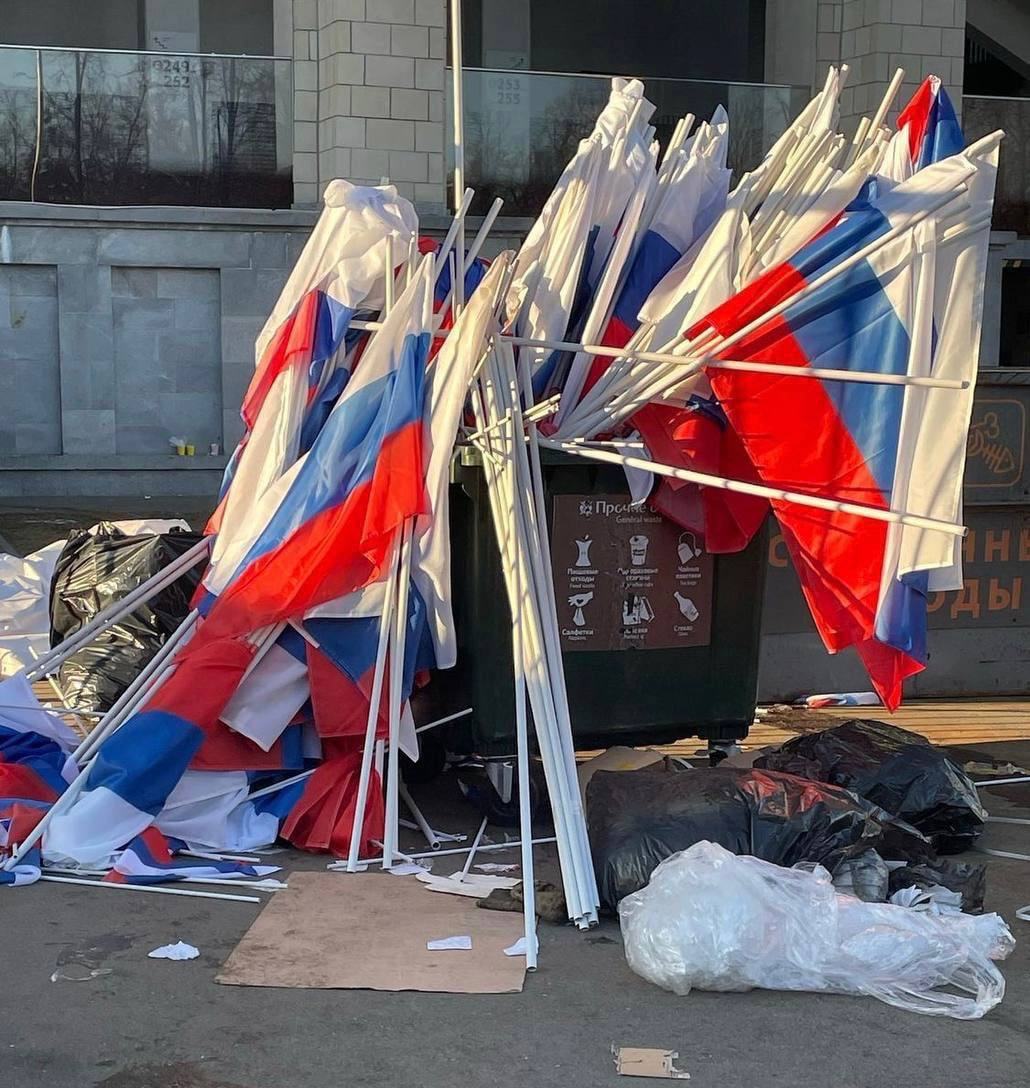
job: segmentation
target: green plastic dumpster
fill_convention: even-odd
[[[746,736],[755,712],[766,542],[764,531],[740,554],[718,556],[706,554],[701,540],[647,508],[633,508],[622,469],[566,455],[545,453],[543,466],[553,577],[570,711],[577,748],[665,743],[691,735],[723,745]],[[438,673],[424,693],[423,712],[437,717],[471,706],[474,712],[450,726],[446,744],[452,751],[494,758],[515,752],[511,620],[484,475],[476,454],[466,449],[455,463],[451,495],[452,589],[458,645],[458,666]]]

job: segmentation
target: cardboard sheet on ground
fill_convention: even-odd
[[[415,878],[376,873],[353,874],[302,872],[289,874],[289,889],[275,893],[229,957],[216,980],[231,985],[315,988],[354,988],[459,993],[505,993],[522,991],[526,961],[503,953],[523,932],[523,915],[478,909],[473,900],[429,893]],[[427,951],[426,942],[450,934],[469,934],[473,947],[466,951]]]

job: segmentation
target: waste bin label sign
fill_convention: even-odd
[[[555,495],[553,500],[552,561],[563,650],[651,649],[706,645],[710,643],[713,573],[713,562],[698,536],[675,526],[649,507],[632,506],[625,495]]]

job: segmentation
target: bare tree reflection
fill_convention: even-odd
[[[272,207],[290,206],[293,184],[288,170],[278,168],[277,138],[289,128],[290,118],[275,118],[275,62],[262,60],[49,51],[43,53],[43,120],[37,200],[100,204],[156,203]],[[0,152],[0,196],[25,200],[35,143],[35,94],[18,90],[0,92],[0,130],[4,135]]]

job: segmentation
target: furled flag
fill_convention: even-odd
[[[668,178],[654,197],[657,205],[632,255],[632,259],[601,342],[608,346],[627,346],[640,324],[641,315],[650,294],[699,239],[707,233],[721,214],[726,200],[731,173],[726,165],[729,139],[729,120],[722,106],[715,110],[710,123],[703,124],[670,166]],[[608,367],[610,359],[592,356],[582,388],[584,393],[589,391]],[[563,397],[563,413],[568,414],[581,391],[574,384],[566,386]]]
[[[451,668],[457,656],[450,588],[449,473],[452,451],[471,379],[483,354],[499,300],[514,256],[508,251],[495,258],[462,311],[453,330],[428,368],[423,425],[427,510],[417,519],[413,541],[403,692],[407,698],[421,675],[431,668]],[[381,579],[346,597],[321,605],[305,614],[304,629],[308,635],[307,660],[315,722],[321,736],[364,735],[386,583]],[[412,729],[406,738],[402,727],[402,749],[414,758],[417,753]],[[385,701],[379,724],[385,729]]]
[[[209,531],[224,530],[222,537],[231,537],[251,504],[289,468],[309,444],[324,416],[323,406],[339,394],[348,377],[350,344],[346,342],[350,321],[359,310],[378,311],[384,303],[388,238],[393,238],[395,261],[405,254],[418,228],[414,208],[391,187],[362,187],[337,179],[326,189],[324,209],[255,344],[256,368],[241,409],[246,431],[227,468],[220,505],[209,525]],[[221,559],[221,541],[215,545],[213,561]]]
[[[23,672],[0,682],[0,859],[27,837],[51,805],[77,776],[78,769],[70,754],[80,740],[57,715],[45,709],[36,697]],[[34,849],[12,870],[0,870],[0,884],[21,885],[37,881],[41,873],[39,849]]]
[[[377,578],[401,522],[425,509],[422,450],[422,406],[432,304],[428,262],[416,276],[378,332],[312,448],[253,507],[258,520],[249,536],[244,525],[232,543],[243,546],[238,576],[220,591],[195,635],[177,654],[174,670],[138,712],[100,746],[79,798],[50,823],[43,853],[85,864],[102,862],[154,822],[184,775],[208,746],[224,753],[223,760],[208,759],[207,769],[258,769],[262,748],[223,725],[220,719],[254,659],[269,627]],[[283,756],[273,751],[269,767],[282,768]]]
[[[151,826],[131,841],[115,858],[111,870],[104,878],[105,882],[138,885],[150,885],[186,879],[241,880],[258,880],[280,870],[278,866],[180,856],[174,854],[172,842],[155,827]]]
[[[961,151],[964,146],[963,134],[951,101],[938,76],[932,75],[925,80],[898,118],[897,125],[898,131],[906,143],[913,172]]]
[[[0,858],[22,842],[74,778],[77,770],[66,751],[52,738],[14,724],[4,724],[4,711],[0,707]],[[29,854],[12,870],[0,869],[0,884],[21,885],[34,882],[41,875],[38,849]]]
[[[313,607],[362,587],[381,576],[398,527],[408,518],[425,511],[422,414],[432,312],[431,260],[423,257],[423,263],[363,355],[362,360],[310,450],[271,488],[252,505],[246,518],[227,543],[222,560],[205,584],[215,603],[203,606],[207,615],[199,637],[237,635],[303,615]]]
[[[874,183],[834,227],[802,249],[790,262],[771,270],[707,316],[691,333],[692,339],[708,328],[724,336],[756,326],[721,357],[781,364],[870,371],[901,375],[925,371],[932,338],[928,321],[934,292],[914,229],[931,207],[952,198],[949,210],[969,214],[963,189],[984,165],[956,155],[879,194]],[[712,387],[765,484],[861,504],[886,511],[900,509],[896,492],[905,386],[774,376],[709,368]],[[854,645],[887,707],[899,704],[903,679],[925,667],[925,597],[898,577],[888,553],[888,524],[884,521],[776,500],[772,501],[816,625],[831,653]],[[838,267],[893,230],[892,238],[842,270],[814,292],[805,290],[817,277]],[[771,309],[795,297],[777,317],[762,320]],[[917,431],[927,422],[911,420]]]

